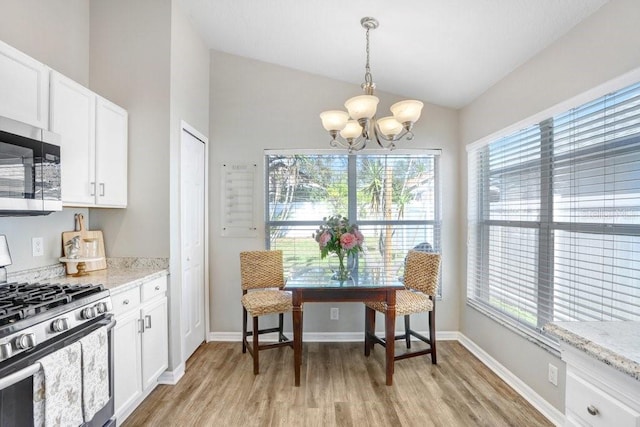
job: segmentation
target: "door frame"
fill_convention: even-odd
[[[209,139],[185,121],[181,119],[180,126],[180,156],[182,156],[182,138],[183,132],[187,132],[204,144],[204,220],[203,234],[204,258],[203,262],[204,288],[204,320],[205,324],[204,333],[204,343],[209,342],[211,333],[210,322],[210,308],[209,297],[210,293],[209,276],[209,161]],[[186,361],[185,356],[185,338],[181,335],[181,357],[183,365]],[[182,235],[181,231],[182,225],[182,215],[180,214],[180,260],[182,260]],[[180,211],[182,204],[182,195],[179,189]],[[181,323],[182,321],[182,300],[180,303]],[[180,280],[181,288],[180,295],[182,298],[182,277]],[[182,261],[180,261],[180,275],[182,275]],[[180,168],[180,187],[182,181],[181,166]],[[180,327],[181,332],[183,327]]]

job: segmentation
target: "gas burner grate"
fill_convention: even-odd
[[[14,323],[20,320],[28,318],[44,312],[51,309],[73,302],[103,291],[104,287],[101,285],[76,285],[11,283],[6,285],[0,286],[0,326]]]

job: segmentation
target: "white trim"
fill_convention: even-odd
[[[458,341],[491,370],[524,398],[546,418],[557,426],[562,426],[566,424],[565,415],[549,403],[524,382],[486,352],[462,333],[458,333]]]
[[[298,155],[302,154],[311,155],[346,155],[348,154],[345,149],[264,149],[264,155]],[[442,149],[435,148],[433,149],[395,149],[392,151],[383,151],[379,149],[364,149],[351,154],[360,154],[369,155],[374,154],[379,155],[383,154],[392,155],[442,155]]]
[[[181,363],[172,371],[167,370],[162,373],[157,380],[158,384],[176,385],[180,379],[184,376],[185,372],[185,362]]]
[[[562,102],[502,129],[467,145],[465,150],[469,151],[483,147],[496,140],[520,130],[527,128],[553,116],[565,112],[601,97],[609,93],[613,92],[640,81],[640,67],[615,78]]]

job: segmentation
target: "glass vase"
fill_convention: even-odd
[[[350,257],[343,253],[337,253],[329,256],[329,266],[333,274],[332,276],[332,280],[346,281],[352,279],[352,274],[354,262]]]

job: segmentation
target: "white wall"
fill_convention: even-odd
[[[0,29],[0,39],[30,56],[84,85],[88,84],[89,28],[89,0],[1,0],[0,5],[1,20]],[[88,218],[88,209],[73,208],[41,217],[0,217],[0,234],[6,234],[14,264],[7,269],[10,272],[57,264],[61,253],[61,232],[74,229],[74,213],[82,213]],[[44,255],[40,257],[32,257],[31,244],[31,237],[44,237]]]
[[[193,29],[178,2],[173,1],[171,11],[171,62],[170,85],[170,233],[170,259],[171,285],[169,289],[170,304],[169,308],[170,370],[176,368],[182,359],[181,316],[181,255],[180,210],[180,170],[181,124],[183,120],[204,135],[209,135],[209,49]]]
[[[461,141],[463,146],[579,94],[640,66],[639,48],[640,44],[640,3],[636,0],[612,0],[554,44],[517,69],[461,111],[460,119]],[[555,356],[464,304],[466,289],[461,292],[461,331],[558,409],[564,411],[564,364]],[[463,190],[460,194],[460,248],[465,249],[466,226],[466,152],[462,149],[460,159],[460,180]],[[548,362],[560,367],[558,388],[546,381]],[[460,270],[465,271],[464,256],[466,250],[460,250]]]
[[[220,209],[220,166],[223,162],[234,163],[255,163],[263,170],[263,149],[329,149],[329,136],[320,124],[319,113],[325,110],[338,108],[347,98],[362,93],[359,86],[219,52],[211,51],[210,179],[210,237],[211,323],[213,332],[241,332],[240,278],[239,251],[265,248],[263,233],[257,238],[221,238]],[[441,164],[443,204],[443,299],[439,304],[437,312],[437,330],[453,331],[458,330],[459,289],[458,216],[456,205],[458,199],[457,160],[459,153],[456,111],[426,103],[421,120],[415,127],[415,141],[398,143],[401,148],[443,148]],[[316,303],[305,306],[305,332],[363,332],[364,310],[361,303],[325,304]],[[378,111],[385,111],[398,97],[378,91],[381,102]],[[329,306],[342,307],[340,321],[329,321]],[[427,330],[426,317],[413,322],[416,329]],[[260,218],[262,223],[264,205],[260,203]],[[263,194],[262,180],[257,194]],[[286,323],[285,328],[291,330],[290,323]]]

